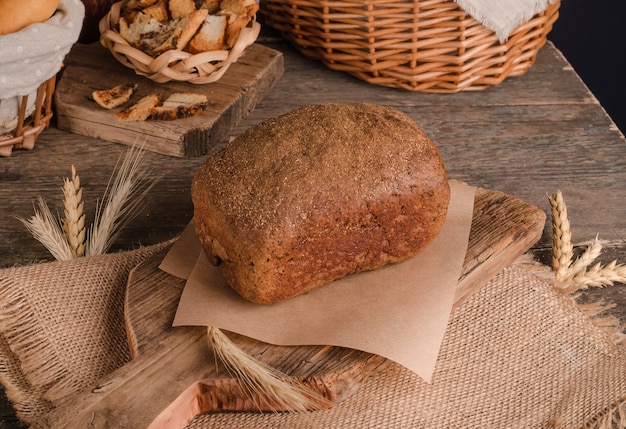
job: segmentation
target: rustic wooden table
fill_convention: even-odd
[[[562,55],[550,43],[541,50],[536,63],[525,76],[507,79],[503,84],[485,91],[444,95],[415,93],[369,85],[341,72],[330,71],[319,63],[305,59],[284,42],[270,35],[258,41],[284,53],[285,74],[268,95],[232,132],[233,137],[245,129],[266,119],[310,103],[366,101],[392,106],[409,114],[438,144],[450,177],[478,186],[503,191],[536,205],[549,213],[548,195],[561,189],[568,207],[574,242],[581,245],[598,236],[605,246],[600,260],[626,262],[626,140]],[[93,207],[96,198],[103,194],[118,157],[126,150],[126,146],[61,131],[52,126],[39,137],[33,151],[17,151],[9,158],[0,159],[0,267],[26,264],[51,259],[46,250],[30,236],[16,217],[30,217],[36,197],[42,194],[54,209],[62,209],[62,180],[69,175],[71,164],[78,168],[87,204]],[[192,217],[190,183],[196,169],[205,157],[184,159],[149,153],[145,157],[161,177],[138,216],[124,229],[114,249],[126,249],[159,242],[177,236]],[[626,323],[626,285],[586,291],[586,299],[602,299],[617,304],[610,312]],[[549,263],[551,243],[550,216],[543,235],[532,251],[541,261]],[[0,399],[0,429],[20,427],[6,399]]]

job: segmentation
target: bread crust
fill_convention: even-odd
[[[109,89],[99,90],[92,91],[92,97],[97,104],[106,109],[112,109],[120,106],[127,102],[134,93],[137,87],[137,83],[129,82],[123,85],[117,85]]]
[[[160,96],[157,94],[150,94],[145,96],[138,101],[122,111],[115,114],[116,118],[121,121],[143,121],[149,118],[153,108],[159,104],[160,100]]]
[[[439,232],[446,217],[450,194],[445,168],[435,145],[411,118],[394,109],[371,104],[358,103],[307,106],[249,129],[204,163],[199,169],[191,186],[197,234],[208,257],[219,266],[225,281],[246,300],[257,303],[275,303],[309,291],[351,273],[374,269],[409,258],[429,244]]]
[[[162,105],[153,107],[150,113],[150,119],[157,120],[174,120],[184,118],[198,114],[206,110],[209,104],[208,97],[202,94],[191,93],[176,93],[172,94],[164,101]]]

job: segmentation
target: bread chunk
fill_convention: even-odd
[[[439,232],[446,217],[450,194],[446,171],[436,146],[411,118],[395,109],[371,103],[311,105],[266,121],[247,130],[201,165],[192,183],[192,194],[196,231],[205,253],[214,264],[218,265],[225,282],[245,299],[255,303],[267,304],[281,301],[312,290],[351,273],[374,269],[409,258],[429,244]]]
[[[226,16],[220,15],[208,15],[198,32],[190,42],[188,48],[189,52],[193,54],[203,52],[223,49],[225,41],[227,20]]]
[[[142,12],[143,13],[150,16],[160,22],[163,23],[169,20],[170,18],[167,2],[164,0],[160,0],[154,4],[143,9]]]
[[[134,93],[137,87],[137,84],[130,82],[123,85],[117,85],[109,89],[99,90],[92,91],[92,97],[97,104],[106,109],[112,109],[120,106],[129,101],[130,98]]]
[[[119,121],[143,121],[149,118],[153,108],[159,104],[160,100],[160,96],[156,94],[151,94],[144,97],[137,102],[126,109],[114,115]]]
[[[160,106],[156,106],[151,109],[150,118],[157,120],[172,120],[185,118],[205,111],[208,106],[208,99],[206,95],[187,92],[188,93],[175,93],[170,95]]]
[[[185,17],[190,15],[197,10],[196,4],[195,0],[169,0],[169,10],[171,15],[173,19],[177,19]]]
[[[176,49],[183,50],[201,26],[208,13],[205,9],[195,11],[186,17],[162,22],[143,12],[138,12],[135,16],[133,21],[129,23],[122,17],[119,22],[119,30],[120,34],[127,42],[136,48],[150,55],[155,56],[169,50]]]
[[[122,9],[142,9],[146,7],[148,7],[156,3],[159,0],[125,0],[123,4],[122,5]]]
[[[223,10],[232,12],[237,15],[250,17],[254,16],[259,9],[259,3],[255,0],[223,0],[219,3],[222,10]]]

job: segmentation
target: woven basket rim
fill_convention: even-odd
[[[547,35],[558,16],[560,0],[555,0],[545,9],[514,29],[506,41],[500,41],[496,34],[476,20],[452,0],[396,0],[389,2],[374,0],[265,0],[264,23],[277,31],[306,57],[322,61],[328,68],[345,72],[369,83],[412,91],[446,93],[481,90],[497,85],[510,76],[521,76],[533,65],[538,50],[547,42]]]
[[[155,58],[130,45],[116,30],[120,17],[121,8],[123,1],[119,1],[111,6],[110,10],[101,20],[99,24],[100,34],[100,42],[123,65],[133,70],[139,75],[144,76],[158,83],[164,83],[170,81],[182,81],[197,84],[202,84],[215,82],[220,79],[229,67],[243,55],[245,49],[256,41],[260,32],[260,25],[254,16],[247,26],[242,28],[236,41],[230,49],[210,51],[194,54],[180,50],[168,50]]]

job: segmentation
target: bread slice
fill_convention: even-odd
[[[159,0],[158,2],[150,6],[143,9],[142,11],[143,13],[152,17],[158,21],[163,23],[169,20],[170,18],[168,6],[166,0]]]
[[[125,10],[139,10],[155,4],[158,0],[125,0],[123,4],[122,5],[122,9]]]
[[[201,113],[207,109],[209,104],[208,99],[206,95],[188,92],[184,93],[172,93],[160,106],[156,106],[151,109],[150,119],[158,120],[171,120],[180,119]]]
[[[247,25],[257,12],[259,9],[259,5],[256,0],[223,0],[220,4],[221,9],[219,13],[227,16],[228,20],[225,44],[228,48],[232,48],[237,40],[239,36],[241,29]]]
[[[169,0],[169,11],[172,19],[178,19],[186,17],[190,15],[198,9],[194,0]]]
[[[226,30],[225,45],[228,48],[232,48],[235,44],[238,38],[242,28],[243,28],[250,22],[250,18],[246,15],[239,15],[232,13],[228,15],[228,21]]]
[[[193,54],[203,52],[223,49],[226,37],[227,17],[223,15],[207,15],[199,31],[190,42],[188,47],[188,51]]]
[[[174,26],[173,30],[167,40],[149,52],[152,55],[156,55],[172,49],[184,50],[189,42],[194,36],[204,21],[208,14],[208,11],[204,9],[196,10],[186,17],[175,20],[169,21],[170,25]]]
[[[164,44],[171,36],[174,30],[175,26],[169,23],[162,23],[151,16],[138,11],[133,20],[129,22],[122,16],[119,21],[119,33],[130,45],[147,53],[151,53],[155,49]]]
[[[153,108],[159,104],[161,97],[157,94],[151,94],[144,97],[137,102],[121,112],[118,113],[114,116],[121,121],[143,121],[149,118]]]
[[[223,0],[219,3],[222,10],[232,12],[237,15],[242,16],[246,16],[250,18],[254,16],[259,9],[259,3],[255,0]]]
[[[143,12],[138,12],[132,22],[128,23],[124,17],[120,18],[119,25],[119,33],[130,45],[152,56],[156,56],[168,50],[175,49],[183,50],[201,26],[208,13],[205,9],[195,11],[188,17],[162,22]]]
[[[110,89],[96,90],[92,92],[92,97],[97,104],[106,109],[112,109],[120,106],[126,103],[134,93],[137,87],[137,84],[130,82],[123,85],[117,85]]]
[[[200,8],[203,9],[207,9],[209,12],[209,14],[213,14],[217,13],[220,9],[220,4],[219,0],[203,0],[201,5]]]

